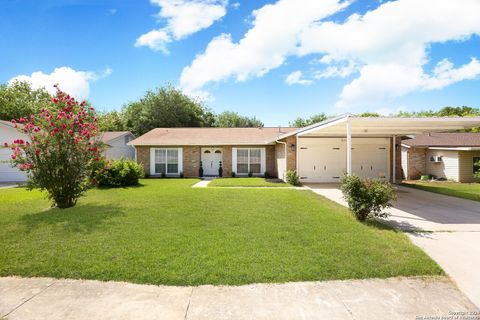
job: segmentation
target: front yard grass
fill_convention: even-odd
[[[437,193],[456,197],[463,198],[476,201],[480,201],[480,183],[462,183],[446,181],[442,182],[438,181],[433,182],[419,181],[404,181],[403,185],[423,190]]]
[[[278,182],[269,181],[268,179],[256,177],[251,177],[247,178],[217,178],[210,182],[208,186],[215,187],[292,187],[292,185],[287,184],[284,182],[279,180]]]
[[[432,275],[442,274],[440,267],[401,233],[379,224],[361,224],[343,207],[310,192],[283,188],[267,189],[191,188],[197,179],[151,179],[142,181],[143,186],[129,188],[92,190],[73,209],[52,209],[41,193],[20,188],[0,190],[0,276],[39,276],[126,281],[140,283],[175,285],[232,284],[364,278],[377,277]]]

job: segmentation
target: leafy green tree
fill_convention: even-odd
[[[217,127],[262,127],[265,125],[261,121],[253,117],[242,116],[235,112],[229,111],[225,111],[215,116],[214,126]]]
[[[301,127],[305,127],[312,124],[316,123],[321,122],[327,119],[327,117],[325,113],[320,113],[318,114],[313,115],[309,118],[303,118],[299,117],[291,122],[288,122],[290,126],[299,128]]]
[[[375,112],[364,112],[358,115],[360,117],[380,117],[380,114]]]
[[[141,135],[155,128],[162,127],[210,127],[215,123],[214,114],[200,102],[189,97],[179,90],[171,86],[167,86],[147,91],[145,95],[137,101],[128,103],[123,109],[125,128],[131,131],[136,135]]]
[[[123,131],[127,130],[125,124],[124,116],[123,112],[113,111],[109,112],[103,113],[99,113],[97,118],[98,120],[98,125],[101,131]]]
[[[49,102],[51,98],[50,94],[44,89],[32,89],[30,84],[26,82],[15,81],[9,85],[5,84],[0,85],[0,120],[4,120],[9,121],[13,119],[18,119],[22,117],[25,117],[38,112],[44,104]]]

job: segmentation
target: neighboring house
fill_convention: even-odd
[[[23,182],[27,180],[26,174],[16,168],[12,167],[9,162],[11,159],[12,150],[8,148],[2,148],[4,141],[5,142],[12,143],[16,139],[22,139],[27,140],[27,136],[23,134],[18,132],[14,127],[11,122],[0,120],[0,142],[2,146],[0,146],[0,182]]]
[[[135,138],[131,132],[127,131],[112,131],[110,132],[103,132],[100,136],[100,140],[107,145],[105,152],[106,159],[117,159],[124,158],[133,160],[135,156],[135,148],[127,144]]]
[[[418,135],[413,138],[402,141],[402,170],[406,179],[418,179],[422,175],[431,175],[436,178],[441,178],[461,182],[478,182],[480,179],[473,177],[474,172],[480,169],[475,163],[480,161],[480,133],[430,133],[428,134]]]
[[[182,172],[185,177],[198,177],[201,163],[206,176],[218,176],[218,168],[222,165],[224,176],[229,177],[235,171],[236,176],[246,176],[250,173],[261,176],[266,172],[270,175],[284,179],[287,170],[297,170],[302,182],[339,182],[343,172],[354,173],[364,177],[377,178],[396,182],[401,179],[400,137],[437,131],[456,130],[480,126],[480,118],[428,118],[358,117],[346,114],[303,128],[183,128],[160,128],[154,129],[128,143],[136,147],[136,161],[144,165],[145,172],[152,176],[159,176],[164,173],[168,176],[179,176]]]

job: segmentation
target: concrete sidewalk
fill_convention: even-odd
[[[476,308],[457,288],[447,277],[412,278],[402,278],[274,284],[259,284],[240,286],[212,286],[186,287],[141,285],[119,282],[104,282],[88,280],[58,280],[47,278],[26,278],[8,277],[0,279],[0,316],[10,320],[47,319],[51,320],[78,319],[136,319],[210,319],[409,319],[420,317],[447,316],[454,312],[479,312]]]

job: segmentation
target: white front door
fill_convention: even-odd
[[[223,159],[223,152],[222,148],[201,148],[202,153],[201,158],[203,168],[203,172],[204,176],[218,176],[219,174],[220,163]]]

